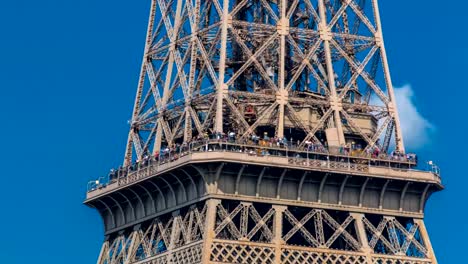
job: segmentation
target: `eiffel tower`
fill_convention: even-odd
[[[443,189],[438,168],[433,163],[418,165],[416,154],[406,153],[383,39],[378,0],[152,0],[144,53],[123,164],[105,176],[89,183],[85,203],[99,212],[106,230],[97,264],[228,263],[256,263],[287,264],[315,263],[344,264],[422,264],[437,263],[423,219],[426,202],[432,193]]]

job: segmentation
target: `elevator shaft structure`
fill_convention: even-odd
[[[111,171],[110,175],[89,183],[85,204],[98,210],[105,225],[105,237],[97,264],[164,263],[266,263],[276,264],[327,263],[333,264],[364,263],[420,264],[437,263],[423,219],[425,204],[432,193],[443,189],[439,171],[431,162],[430,170],[419,170],[417,156],[405,150],[384,44],[377,0],[152,0],[144,54],[124,160],[121,167]]]

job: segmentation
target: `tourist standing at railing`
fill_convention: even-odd
[[[116,170],[112,168],[110,171],[108,176],[109,180],[112,180],[117,178],[117,174]]]
[[[302,155],[297,151],[308,151],[322,153],[328,155],[338,154],[345,155],[355,155],[354,150],[359,149],[354,143],[348,143],[345,145],[341,145],[333,150],[325,147],[319,143],[313,142],[309,140],[305,141],[305,147],[301,149],[297,148],[301,143],[298,139],[296,147],[293,143],[292,139],[288,142],[285,136],[281,138],[275,137],[269,137],[265,132],[263,139],[254,134],[250,137],[251,141],[247,142],[253,147],[238,147],[227,145],[223,146],[223,142],[228,142],[231,144],[240,144],[235,132],[229,130],[228,134],[217,132],[212,133],[212,140],[215,140],[216,144],[210,143],[210,139],[200,135],[187,142],[177,143],[171,147],[166,146],[161,149],[160,152],[156,151],[153,157],[146,155],[141,159],[137,159],[134,163],[124,168],[120,167],[118,171],[112,170],[109,176],[111,180],[125,175],[129,172],[136,171],[149,165],[151,160],[159,162],[174,161],[185,155],[185,152],[196,151],[215,151],[220,149],[243,152],[253,155],[265,156],[270,154],[269,150],[263,148],[275,146],[286,147],[286,151],[291,150],[293,157],[299,157]],[[396,150],[391,152],[388,157],[385,153],[381,153],[379,147],[375,147],[366,149],[365,157],[369,157],[381,160],[387,160],[402,161],[417,162],[417,156],[411,153],[405,154]],[[281,154],[276,151],[276,155]]]
[[[378,158],[379,156],[380,151],[379,148],[375,147],[374,149],[373,156],[374,158]]]
[[[253,134],[251,138],[253,142],[257,145],[259,140],[259,137],[257,135]]]
[[[236,133],[231,131],[228,132],[229,140],[231,142],[235,142]]]

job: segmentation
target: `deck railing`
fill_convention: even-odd
[[[289,164],[301,166],[342,171],[350,171],[366,173],[372,167],[389,168],[393,168],[401,170],[415,170],[417,164],[416,160],[408,159],[404,156],[394,157],[382,156],[364,155],[358,151],[348,151],[344,148],[338,148],[326,149],[311,146],[301,149],[293,145],[272,146],[267,142],[238,142],[234,140],[214,140],[195,141],[190,144],[185,144],[171,150],[162,150],[161,155],[144,157],[141,161],[135,163],[125,168],[121,168],[113,170],[106,176],[89,182],[87,188],[88,192],[103,188],[112,183],[118,182],[119,186],[128,184],[135,181],[155,174],[162,165],[174,162],[181,158],[194,153],[207,152],[230,152],[246,154],[258,157],[266,157],[271,156],[287,158]],[[425,171],[429,171],[440,178],[440,169],[435,165],[431,163]]]

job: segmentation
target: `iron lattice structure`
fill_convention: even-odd
[[[152,0],[144,55],[123,166],[106,177],[90,183],[85,203],[99,211],[104,222],[106,235],[97,264],[222,263],[255,263],[288,264],[311,263],[421,264],[437,263],[423,220],[425,204],[431,194],[443,188],[438,170],[419,171],[414,155],[406,156],[384,44],[377,0]]]
[[[352,140],[371,148],[384,136],[380,146],[387,151],[393,134],[397,150],[404,152],[404,148],[382,34],[377,1],[362,0],[356,1],[335,0],[261,1],[168,1],[152,1],[152,5],[145,51],[134,109],[126,156],[126,163],[132,161],[132,150],[140,160],[146,154],[159,151],[162,145],[172,145],[176,142],[188,141],[194,136],[207,133],[234,131],[244,139],[260,131],[266,131],[271,136],[301,139],[301,144],[311,140],[318,144],[343,145]]]

